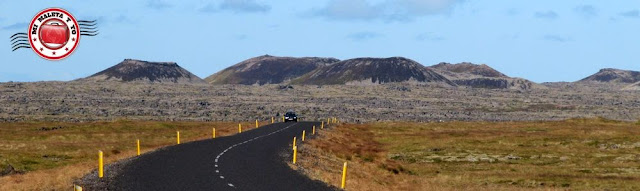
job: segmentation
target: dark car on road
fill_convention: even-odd
[[[288,122],[291,121],[296,122],[298,121],[296,113],[292,111],[289,111],[285,113],[284,118],[284,122]]]

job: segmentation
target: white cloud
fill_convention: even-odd
[[[431,15],[444,13],[450,11],[455,5],[464,1],[465,0],[386,0],[381,2],[375,3],[365,0],[331,0],[327,5],[321,8],[313,10],[313,15],[329,19],[340,20],[366,20],[405,21],[420,16]]]
[[[575,8],[574,11],[575,11],[579,14],[580,14],[586,18],[590,18],[594,17],[598,15],[597,9],[594,6],[590,5],[583,5]]]
[[[422,34],[418,34],[415,38],[416,40],[423,41],[427,40],[430,41],[440,41],[445,40],[445,38],[441,36],[433,34],[434,33],[420,33]]]
[[[345,20],[369,20],[377,18],[382,10],[380,6],[370,4],[370,3],[365,0],[352,0],[348,1],[342,0],[331,0],[327,5],[327,6],[316,11],[315,11],[317,15],[326,17],[330,19]]]
[[[542,19],[555,19],[559,16],[558,15],[556,12],[552,11],[547,11],[543,12],[536,12],[534,15],[534,17]]]
[[[634,10],[633,10],[621,13],[620,15],[625,17],[632,18],[640,18],[640,10],[636,10],[638,9]]]
[[[352,33],[352,34],[347,35],[347,38],[351,39],[355,41],[360,41],[367,40],[375,38],[382,37],[383,35],[378,33],[365,31],[365,32]]]
[[[549,34],[544,36],[543,35],[543,39],[548,41],[561,42],[565,42],[573,40],[570,38],[572,37],[557,35],[553,34]]]
[[[254,0],[225,0],[220,4],[220,9],[226,10],[230,10],[236,12],[266,12],[270,11],[271,7],[271,6],[265,4],[259,3]]]
[[[397,4],[400,5],[400,9],[404,9],[407,13],[415,15],[426,15],[440,13],[447,10],[457,3],[462,2],[461,0],[397,0]],[[389,2],[392,3],[394,2]]]
[[[151,0],[147,2],[147,7],[149,7],[155,9],[164,9],[173,7],[172,5],[160,0]]]
[[[15,23],[7,26],[2,27],[2,29],[7,30],[22,29],[26,31],[27,29],[28,31],[28,27],[29,23],[23,22],[17,22],[19,23]]]

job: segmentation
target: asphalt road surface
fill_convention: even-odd
[[[320,190],[336,190],[336,188],[319,181],[312,180],[287,166],[289,160],[283,157],[283,153],[291,152],[291,143],[294,136],[298,137],[299,144],[301,133],[305,129],[308,137],[314,124],[319,127],[321,123],[311,122],[299,122],[297,123],[276,123],[249,130],[237,135],[180,144],[157,151],[145,154],[127,164],[111,183],[108,187],[115,190],[151,190],[156,191],[169,190],[173,191],[184,190]]]

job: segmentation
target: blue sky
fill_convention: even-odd
[[[521,1],[503,0],[342,0],[291,1],[273,0],[166,1],[160,0],[129,1],[0,1],[0,35],[5,37],[5,45],[0,45],[0,53],[3,59],[0,63],[0,82],[15,81],[70,80],[93,74],[129,58],[153,61],[173,61],[202,78],[248,58],[266,54],[281,56],[314,56],[339,58],[404,56],[428,66],[443,62],[457,63],[466,61],[487,64],[510,76],[521,77],[537,82],[560,81],[575,81],[596,72],[601,68],[616,68],[640,71],[640,1],[634,0],[621,1],[583,0],[579,1],[537,0]],[[48,7],[62,7],[81,20],[99,20],[100,35],[93,37],[83,37],[77,50],[69,57],[61,61],[46,61],[30,50],[24,48],[11,53],[9,36],[17,32],[25,32],[29,21],[37,12]]]

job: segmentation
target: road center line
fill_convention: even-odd
[[[253,141],[261,138],[269,136],[287,129],[298,124],[299,123],[295,123],[279,130],[272,132],[268,134],[256,137],[230,146],[217,155],[214,161],[215,161],[214,165],[216,169],[216,173],[219,174],[221,174],[218,168],[219,165],[218,164],[219,160],[222,156],[223,155],[231,149],[237,146],[239,146]],[[233,184],[229,183],[226,184],[229,186],[235,188],[235,187]],[[220,176],[219,178],[224,180],[224,176]]]

